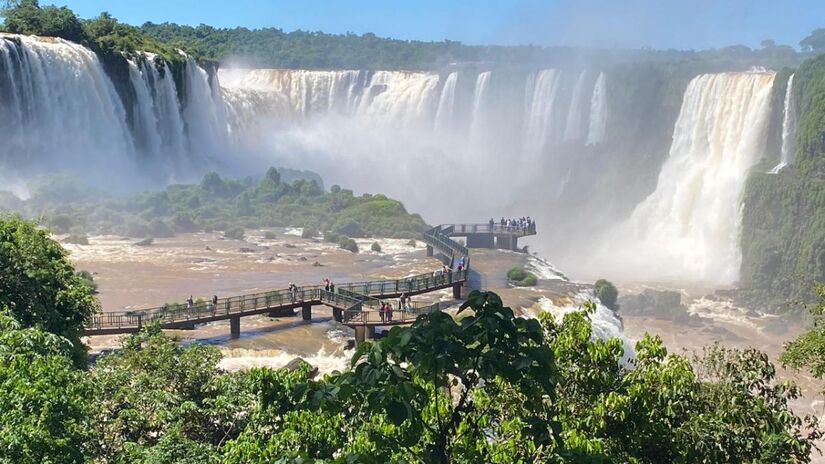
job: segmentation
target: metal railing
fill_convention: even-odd
[[[402,324],[414,322],[418,316],[441,310],[443,305],[441,302],[427,304],[409,304],[402,308],[395,307],[390,311],[383,312],[378,309],[346,310],[343,314],[343,323],[350,325],[379,325],[384,324],[388,325],[397,324]]]
[[[467,233],[481,233],[506,234],[524,236],[536,234],[536,230],[535,223],[525,227],[513,226],[505,226],[498,223],[487,223],[483,224],[450,224],[439,226],[444,229],[448,228],[449,232],[444,232],[447,234],[459,235]]]
[[[368,281],[340,284],[333,293],[320,286],[310,286],[296,287],[294,291],[279,289],[250,294],[220,298],[215,301],[197,300],[191,306],[187,303],[170,303],[157,307],[138,310],[102,313],[93,315],[86,326],[86,331],[119,330],[134,330],[158,321],[163,327],[188,322],[196,323],[237,314],[299,306],[305,302],[322,302],[344,310],[344,320],[356,318],[356,313],[366,313],[362,317],[364,321],[380,318],[380,299],[387,295],[398,295],[402,293],[420,293],[445,287],[451,284],[465,282],[468,276],[469,262],[468,249],[450,238],[448,234],[461,225],[448,225],[434,227],[423,234],[425,243],[446,254],[453,260],[457,257],[465,257],[465,267],[462,271],[448,272],[438,271],[397,279]],[[402,320],[406,321],[408,317],[440,308],[438,303],[422,306],[408,302],[409,309],[394,311],[393,321]]]
[[[454,283],[462,282],[467,279],[467,270],[446,273],[440,270],[431,273],[427,273],[394,280],[385,280],[345,283],[336,286],[336,292],[347,294],[351,296],[357,294],[378,297],[382,295],[418,292],[445,286]]]
[[[437,249],[449,257],[452,261],[457,257],[465,256],[469,260],[469,251],[466,247],[451,239],[448,234],[451,233],[452,226],[438,226],[423,233],[423,241],[429,245]]]
[[[362,302],[375,300],[383,295],[407,292],[419,292],[442,287],[467,280],[467,270],[458,272],[444,273],[440,271],[410,277],[405,279],[385,280],[341,284],[336,288],[336,292],[329,292],[321,286],[311,286],[297,287],[294,294],[287,289],[282,289],[218,299],[216,304],[211,301],[197,300],[191,307],[186,303],[171,303],[158,307],[139,310],[101,313],[93,315],[86,327],[87,331],[121,329],[138,329],[146,325],[157,322],[164,325],[198,321],[223,316],[266,310],[274,310],[285,307],[296,306],[306,302],[323,302],[349,311],[361,309]]]

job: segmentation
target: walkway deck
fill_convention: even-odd
[[[282,289],[218,299],[217,303],[200,302],[191,307],[184,304],[169,304],[159,307],[139,310],[101,313],[92,316],[84,331],[84,335],[107,335],[139,332],[145,325],[158,324],[164,329],[190,329],[199,324],[229,319],[232,336],[238,336],[240,331],[240,318],[260,314],[294,315],[294,310],[300,308],[305,321],[311,319],[311,306],[325,305],[332,308],[335,319],[356,329],[357,337],[363,339],[366,327],[406,324],[411,323],[419,315],[443,309],[441,303],[428,304],[412,303],[406,308],[397,308],[390,314],[384,314],[379,311],[382,300],[399,298],[402,293],[413,296],[449,288],[453,289],[454,297],[461,298],[461,287],[468,281],[469,257],[467,248],[452,240],[439,226],[424,233],[421,238],[428,245],[428,251],[438,250],[449,263],[465,257],[465,269],[444,274],[439,271],[401,279],[346,283],[337,285],[334,292],[327,291],[321,286],[299,286],[293,296],[288,289]]]

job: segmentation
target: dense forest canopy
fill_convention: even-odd
[[[656,50],[602,50],[565,47],[473,45],[447,40],[435,42],[381,38],[372,33],[359,34],[331,34],[318,31],[299,30],[287,32],[275,27],[257,29],[239,28],[217,28],[207,25],[192,26],[169,23],[156,24],[149,22],[137,27],[121,23],[105,12],[95,19],[81,20],[67,7],[41,6],[37,0],[7,0],[1,14],[6,19],[2,28],[8,32],[60,37],[104,50],[130,54],[140,50],[157,53],[170,60],[179,59],[174,49],[181,49],[201,59],[236,62],[250,67],[318,69],[324,68],[373,69],[439,69],[452,64],[472,63],[487,65],[546,66],[584,58],[606,63],[636,59],[659,61],[704,60],[779,67],[798,64],[802,55],[788,45],[778,45],[770,38],[763,41],[759,50],[740,45],[700,51]],[[824,30],[818,29],[799,43],[805,52],[819,52],[825,49]]]

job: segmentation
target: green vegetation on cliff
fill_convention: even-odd
[[[352,191],[334,186],[327,192],[322,191],[320,178],[312,173],[287,171],[292,183],[284,182],[278,169],[270,168],[262,178],[247,177],[241,180],[227,180],[213,172],[205,175],[199,184],[173,185],[160,192],[148,192],[125,198],[109,198],[87,188],[79,179],[63,174],[44,179],[34,185],[32,197],[23,203],[22,211],[31,217],[43,215],[54,232],[80,234],[111,234],[132,237],[168,237],[175,233],[220,230],[229,238],[243,238],[243,229],[270,227],[303,227],[310,231],[332,231],[341,236],[352,237],[378,236],[382,237],[409,238],[417,236],[426,226],[420,215],[408,213],[402,203],[379,194],[355,196]],[[353,242],[341,245],[353,251]]]
[[[825,280],[825,143],[825,55],[803,62],[795,74],[794,85],[800,113],[796,148],[793,164],[774,175],[764,173],[765,164],[750,174],[745,190],[741,246],[743,255],[740,284],[749,303],[775,310],[781,309],[796,300],[810,301],[813,282]]]
[[[58,37],[88,46],[100,54],[110,56],[117,53],[136,58],[139,52],[148,52],[156,54],[169,62],[182,61],[182,56],[177,52],[177,48],[186,49],[185,45],[173,46],[157,40],[133,26],[119,22],[108,13],[104,12],[94,19],[82,20],[69,8],[51,5],[41,6],[39,0],[6,0],[0,14],[4,19],[2,30],[12,33],[53,37]]]

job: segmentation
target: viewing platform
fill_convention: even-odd
[[[477,248],[498,249],[515,251],[519,251],[518,242],[518,238],[529,236],[536,235],[536,228],[534,222],[525,227],[509,226],[505,226],[498,223],[468,224],[449,224],[438,226],[440,234],[449,237],[464,237],[466,240],[466,248]]]
[[[214,302],[197,301],[193,305],[174,303],[152,308],[129,311],[106,312],[93,315],[83,331],[85,336],[136,333],[149,324],[157,324],[163,329],[194,329],[196,325],[225,320],[230,320],[230,333],[233,338],[239,337],[241,329],[240,321],[243,317],[266,314],[272,317],[293,317],[299,309],[303,320],[310,321],[312,306],[326,306],[332,308],[334,319],[355,330],[356,342],[374,336],[375,327],[410,324],[420,315],[444,309],[445,303],[407,302],[403,308],[397,300],[403,294],[409,297],[451,288],[455,299],[461,299],[461,289],[468,280],[469,260],[467,248],[451,239],[437,227],[421,235],[431,257],[436,249],[446,264],[465,258],[465,265],[462,270],[450,272],[437,271],[399,279],[345,283],[336,285],[334,291],[328,291],[322,286],[297,286],[293,293],[287,288],[218,299]],[[393,310],[385,313],[380,310],[382,303],[393,298]]]

